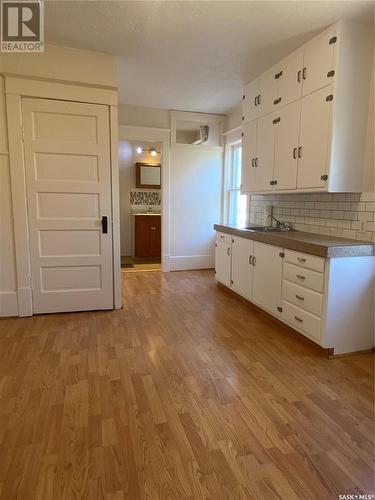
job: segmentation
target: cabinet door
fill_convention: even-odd
[[[303,98],[301,108],[300,143],[298,164],[297,183],[297,188],[316,188],[325,186],[325,182],[321,177],[326,174],[328,167],[328,161],[329,147],[331,139],[330,127],[331,101],[326,101],[326,97],[331,93],[331,87],[325,87]]]
[[[245,85],[243,93],[242,110],[243,122],[246,123],[251,121],[257,118],[258,114],[258,110],[259,106],[257,102],[257,99],[259,95],[259,78]]]
[[[215,245],[215,276],[216,280],[229,287],[230,286],[231,272],[231,245],[225,242],[217,241]]]
[[[250,300],[252,295],[252,283],[253,267],[251,263],[251,258],[253,257],[254,241],[234,236],[232,239],[232,263],[231,286],[234,291],[246,298]]]
[[[330,83],[331,79],[327,74],[334,68],[334,52],[336,43],[330,43],[330,41],[335,35],[335,31],[328,31],[306,44],[304,48],[303,95],[306,95],[325,86]]]
[[[275,145],[274,168],[274,180],[278,183],[274,185],[274,190],[285,190],[296,189],[297,181],[297,171],[299,136],[301,101],[299,100],[284,107],[277,112],[280,121],[276,124],[275,131]]]
[[[253,270],[253,296],[252,300],[261,307],[276,315],[281,314],[277,307],[281,307],[282,264],[283,260],[279,254],[282,250],[281,248],[257,242],[254,242],[254,252],[255,260]]]
[[[277,74],[277,100],[279,100],[278,107],[286,105],[300,98],[302,94],[302,81],[303,59],[303,50],[299,49],[285,59],[279,64]]]
[[[147,216],[151,219],[150,224],[150,257],[161,257],[161,216]]]
[[[270,182],[273,178],[274,145],[275,135],[275,126],[272,121],[275,117],[272,113],[258,120],[257,131],[257,148],[255,174],[255,189],[252,191],[267,191],[272,190],[272,186]]]
[[[257,129],[257,121],[253,121],[243,126],[242,147],[241,184],[241,191],[246,192],[252,191],[255,187],[255,165],[256,151]]]
[[[259,77],[259,96],[260,96],[258,100],[259,104],[258,109],[258,117],[263,116],[272,112],[275,108],[274,100],[276,99],[277,95],[277,81],[275,77],[276,68],[272,68],[264,73]]]

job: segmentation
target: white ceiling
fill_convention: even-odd
[[[339,19],[353,19],[368,23],[373,22],[373,1],[188,1],[167,2],[161,1],[60,1],[46,1],[46,38],[49,43],[110,53],[119,56],[119,99],[121,103],[154,107],[215,113],[226,113],[238,104],[242,85],[273,64],[320,30]]]

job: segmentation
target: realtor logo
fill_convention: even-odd
[[[37,1],[11,1],[1,1],[1,52],[44,52],[44,21],[43,2]]]

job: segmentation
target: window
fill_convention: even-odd
[[[240,143],[232,145],[228,146],[227,161],[227,170],[226,175],[227,183],[225,204],[227,208],[226,218],[229,224],[245,226],[247,222],[248,200],[248,195],[241,195],[240,189],[241,185],[241,158],[242,148]]]

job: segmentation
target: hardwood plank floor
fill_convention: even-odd
[[[164,274],[153,272],[122,275],[125,308],[120,311],[45,315],[21,319],[0,320],[0,498],[5,499],[160,499],[336,499],[340,493],[374,494],[374,454],[373,441],[374,407],[373,356],[369,354],[330,360],[318,349],[252,306],[244,303],[215,284],[211,270]]]

